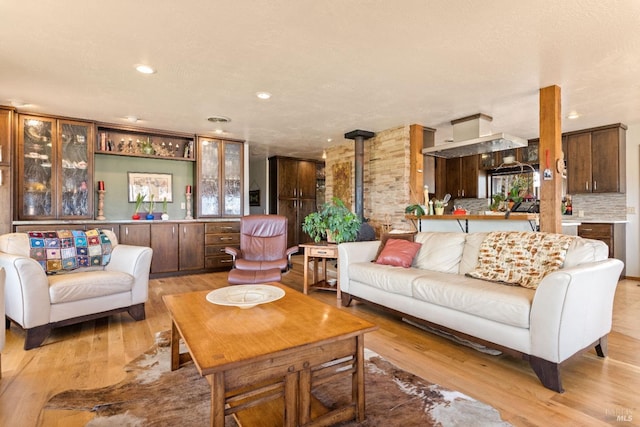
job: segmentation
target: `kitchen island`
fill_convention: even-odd
[[[417,216],[413,215],[406,215],[406,218],[411,220],[419,231],[462,232],[512,231],[538,231],[539,214],[519,213],[515,213],[511,212],[508,216],[504,213],[480,215],[452,215],[454,214]]]

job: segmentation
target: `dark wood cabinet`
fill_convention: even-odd
[[[625,230],[627,226],[623,223],[583,223],[578,226],[578,234],[580,237],[598,240],[602,241],[608,245],[609,251],[609,258],[616,258],[626,263],[626,235]],[[621,277],[625,276],[626,266],[621,273]]]
[[[473,198],[486,197],[486,172],[480,168],[480,160],[478,155],[473,155],[456,158],[447,159],[444,163],[445,169],[444,176],[445,180],[444,187],[446,189],[445,193],[450,193],[452,198]],[[436,182],[436,188],[440,187],[440,183]],[[440,175],[436,173],[436,181]]]
[[[239,249],[240,241],[240,221],[233,222],[219,222],[205,223],[204,229],[205,268],[217,270],[224,269],[230,269],[232,266],[232,257],[224,252],[225,247],[229,246]]]
[[[311,160],[274,156],[269,159],[270,204],[268,213],[286,216],[288,220],[288,246],[292,246],[312,240],[302,230],[302,223],[307,215],[317,210],[316,199],[316,187],[318,162]]]
[[[146,223],[142,223],[140,224],[124,224],[120,225],[119,242],[123,244],[151,247],[151,239],[150,224]]]
[[[50,117],[18,114],[18,130],[16,196],[16,215],[18,219],[87,219],[93,217],[93,153],[91,141],[94,137],[94,125],[88,122],[58,119]]]
[[[567,134],[566,139],[567,186],[569,194],[590,193],[624,192],[626,180],[625,156],[626,152],[626,127],[621,124],[604,127],[586,131]]]
[[[3,207],[0,210],[0,234],[11,233],[12,215],[11,204],[12,196],[11,150],[13,143],[13,111],[8,109],[0,109],[0,205]]]
[[[180,271],[193,270],[199,270],[205,268],[205,227],[203,223],[184,223],[179,225],[179,237],[178,250],[179,256],[178,265]]]
[[[151,265],[151,273],[165,273],[178,271],[179,265],[179,235],[178,224],[174,223],[155,223],[150,225],[151,241],[151,247],[153,250],[153,257]]]

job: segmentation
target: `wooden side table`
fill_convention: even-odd
[[[335,286],[330,286],[327,282],[327,268],[326,264],[328,259],[334,259],[338,260],[338,244],[323,243],[310,243],[300,244],[299,247],[304,249],[304,282],[303,293],[307,295],[310,288],[317,289],[336,291],[338,300],[342,299],[339,284],[339,270],[338,272]],[[322,265],[323,275],[322,280],[318,280],[319,276],[317,269],[317,262],[320,258]],[[312,271],[313,281],[309,285],[309,262],[311,258],[313,261],[313,273]]]

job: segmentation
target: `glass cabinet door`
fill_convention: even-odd
[[[58,198],[58,217],[88,217],[92,215],[91,192],[91,149],[93,142],[92,126],[88,123],[68,121],[59,121],[59,127],[58,154],[60,169],[60,174]]]
[[[18,156],[17,201],[16,206],[19,219],[50,219],[75,218],[91,218],[93,214],[92,209],[92,155],[93,123],[61,120],[36,116],[19,115],[18,138]]]
[[[19,121],[18,144],[18,162],[19,173],[17,181],[22,184],[17,189],[18,202],[17,207],[20,219],[36,217],[40,218],[55,217],[54,207],[55,201],[54,197],[56,172],[54,165],[56,160],[53,148],[56,141],[56,120],[21,115]]]
[[[239,142],[202,137],[198,137],[197,142],[198,155],[197,162],[198,168],[196,192],[197,217],[241,216],[243,212],[243,195],[242,191],[243,165],[243,144]]]
[[[242,212],[242,145],[239,143],[233,143],[225,142],[224,147],[224,201],[224,216],[240,216]]]
[[[220,189],[220,166],[219,162],[221,141],[199,138],[198,142],[199,156],[199,171],[197,191],[198,199],[197,207],[198,211],[198,217],[219,216],[221,212]]]

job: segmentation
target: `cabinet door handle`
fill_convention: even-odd
[[[176,233],[175,232],[175,226],[176,225],[172,226],[172,235],[174,235],[174,237]]]
[[[589,190],[588,181],[585,181],[585,190]]]
[[[127,235],[128,237],[129,232],[128,227],[127,225],[125,228],[125,235]]]
[[[1,169],[0,172],[0,188],[3,184],[3,177]],[[0,160],[1,162],[1,157]]]
[[[229,241],[234,239],[231,237],[221,237],[220,240],[223,241]]]
[[[226,259],[224,260],[219,261],[222,263],[232,263],[233,260],[229,259],[228,260]]]
[[[588,229],[585,228],[581,229],[581,231],[593,231],[593,229]]]
[[[594,191],[597,190],[597,181],[594,180],[593,183],[593,189]]]
[[[222,226],[219,228],[227,230],[231,230],[234,228],[231,226]]]
[[[462,190],[462,195],[461,193],[462,197],[465,197],[465,192],[463,188]]]
[[[4,161],[3,160],[2,155],[2,145],[0,145],[0,162]]]

